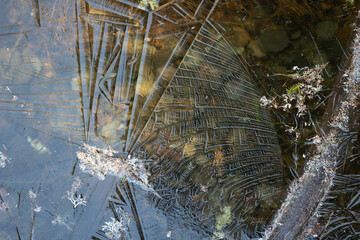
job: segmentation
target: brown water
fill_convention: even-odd
[[[50,0],[12,0],[1,3],[0,30],[0,153],[0,229],[0,239],[116,239],[115,234],[120,239],[235,239],[261,238],[265,228],[280,205],[288,183],[299,174],[309,147],[309,140],[316,132],[316,122],[320,121],[327,98],[332,91],[333,82],[344,58],[357,7],[352,1],[315,1],[310,3],[290,0],[268,1],[172,1]],[[282,75],[291,73],[294,66],[303,67],[326,63],[323,89],[309,105],[306,116],[296,120],[294,111],[270,110],[260,106],[260,97],[280,95],[295,83]],[[103,181],[81,170],[76,154],[84,143],[101,148],[112,147],[119,159],[139,159],[149,175],[150,191],[136,182],[108,175]],[[74,207],[68,198],[68,191],[76,192],[75,197],[86,197],[87,204]],[[296,124],[300,137],[286,133],[286,125]],[[112,217],[120,224],[112,231],[103,227]],[[83,185],[75,191],[72,185],[79,176]]]

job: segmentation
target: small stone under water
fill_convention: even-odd
[[[287,34],[286,31],[282,30],[270,30],[268,31],[264,31],[259,37],[260,43],[264,50],[270,52],[275,53],[279,52],[283,50],[287,47],[289,43],[289,39]]]

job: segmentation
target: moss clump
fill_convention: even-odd
[[[232,222],[232,220],[231,207],[227,206],[226,205],[223,209],[222,207],[222,214],[216,217],[216,230],[212,239],[221,239],[225,237],[225,232],[224,234],[223,230],[226,226]]]

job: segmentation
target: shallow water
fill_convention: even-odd
[[[315,1],[308,5],[290,1],[196,1],[165,1],[55,0],[51,1],[33,0],[18,1],[14,0],[2,4],[0,20],[0,150],[0,239],[112,239],[108,229],[102,227],[113,218],[124,224],[115,231],[121,239],[236,239],[259,238],[279,206],[289,181],[300,174],[310,137],[315,134],[314,128],[304,125],[309,121],[320,121],[326,101],[345,55],[357,7],[352,1]],[[297,126],[301,132],[300,138],[295,141],[294,136],[285,132],[284,122],[293,121],[293,113],[280,113],[260,106],[260,97],[280,95],[295,83],[281,75],[292,73],[293,66],[303,67],[326,63],[324,87],[317,99],[310,103],[308,113]],[[111,147],[121,159],[139,159],[149,174],[150,191],[135,182],[108,175],[104,181],[82,171],[76,154],[84,143],[101,148]],[[87,203],[74,208],[68,197],[68,191],[75,192],[73,183],[78,177],[82,180],[82,186],[76,189],[76,195],[85,198]]]

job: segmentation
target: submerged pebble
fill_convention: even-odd
[[[259,37],[259,41],[263,49],[264,50],[270,52],[276,53],[281,51],[285,49],[288,45],[289,43],[289,39],[285,30],[270,30],[270,31],[266,31],[262,33]]]
[[[320,38],[325,39],[329,39],[333,37],[335,33],[335,23],[332,21],[325,21],[318,23],[316,26],[316,32]]]
[[[261,48],[258,43],[257,41],[253,41],[253,40],[248,44],[248,48],[252,50],[252,55],[259,58],[265,57],[266,55],[261,49]]]

